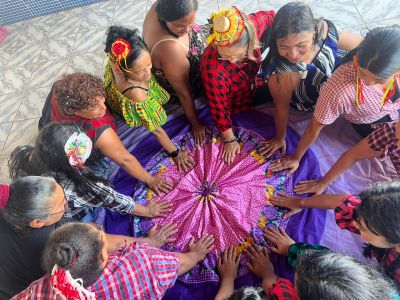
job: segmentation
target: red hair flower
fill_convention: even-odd
[[[127,70],[127,66],[126,59],[128,57],[131,52],[131,47],[129,43],[129,42],[122,38],[117,38],[113,43],[111,47],[111,53],[114,59],[116,68],[119,70],[120,68],[120,63],[123,59],[125,62],[125,66]]]

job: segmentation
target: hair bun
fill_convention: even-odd
[[[64,243],[62,243],[57,250],[56,257],[56,261],[57,265],[63,268],[67,269],[73,264],[75,257],[75,253],[74,249],[70,246]]]
[[[227,17],[223,16],[217,16],[213,21],[213,28],[215,32],[221,33],[226,32],[229,30],[231,23],[229,19]]]

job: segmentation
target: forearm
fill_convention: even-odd
[[[155,136],[155,137],[165,150],[170,153],[177,150],[177,148],[171,140],[168,135],[163,128],[159,127],[154,131],[152,132]]]
[[[353,155],[351,151],[347,151],[346,153],[342,155],[339,159],[323,177],[321,180],[324,184],[328,185],[332,182],[339,176],[352,166],[358,159]]]
[[[174,253],[178,256],[180,263],[180,265],[178,275],[180,275],[184,274],[192,269],[200,260],[199,256],[194,252],[189,252],[185,253]]]
[[[317,128],[310,123],[310,124],[306,130],[303,134],[300,140],[294,155],[298,160],[301,160],[305,153],[308,149],[314,142],[318,136],[320,132],[320,131],[323,127],[322,125],[321,128]]]
[[[276,281],[278,277],[274,274],[270,274],[270,275],[264,278],[263,277],[262,284],[261,284],[263,289],[266,295],[267,293],[268,295],[268,291],[272,288]]]
[[[143,243],[148,242],[148,238],[135,238],[127,236],[110,234],[106,233],[105,232],[105,236],[107,241],[107,252],[110,253],[114,251],[119,248],[123,247],[130,244],[134,242]]]
[[[234,291],[234,279],[232,278],[222,278],[220,287],[218,292],[215,298],[215,300],[222,300],[226,299],[230,297]]]
[[[223,132],[221,132],[221,136],[224,141],[229,141],[234,139],[235,137],[235,136],[232,129],[231,128],[227,130],[226,130]]]
[[[110,157],[112,159],[126,171],[129,175],[146,184],[148,184],[149,183],[151,179],[151,175],[145,170],[137,159],[132,155],[128,152],[127,153],[124,159],[123,157],[122,160],[119,156],[118,159],[114,159]]]
[[[323,195],[317,195],[307,198],[303,198],[303,200],[299,206],[299,207],[306,208],[312,208],[329,209],[333,209],[337,207],[340,203],[346,196],[346,194],[325,194]],[[300,201],[301,197],[300,199],[299,197],[299,203]]]
[[[135,206],[133,210],[131,212],[132,215],[134,215],[138,216],[147,217],[149,214],[148,208],[146,206],[138,204],[135,204]]]

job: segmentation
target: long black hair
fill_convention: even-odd
[[[375,75],[384,78],[389,78],[400,71],[400,26],[396,25],[392,26],[380,27],[373,29],[367,33],[364,39],[357,48],[351,51],[341,60],[340,65],[352,61],[354,56],[356,54],[359,66],[369,71]]]
[[[359,196],[362,201],[356,211],[357,217],[363,219],[368,230],[377,235],[384,237],[387,242],[394,245],[400,245],[400,181],[390,181],[388,182],[376,183],[363,191]],[[383,258],[383,257],[389,249],[384,249],[378,248],[372,245],[367,245],[364,250],[364,256],[370,256],[373,254],[379,258]],[[395,272],[400,268],[400,259],[398,259],[389,266],[384,268],[385,273],[392,278]]]
[[[73,278],[82,278],[84,287],[87,287],[94,283],[100,276],[102,272],[101,265],[101,255],[104,244],[101,238],[100,233],[97,229],[88,224],[80,223],[68,223],[55,230],[50,236],[42,255],[42,262],[44,270],[50,274],[55,264],[66,270],[69,270]]]
[[[55,194],[57,183],[52,177],[29,176],[24,177],[13,180],[10,186],[9,198],[5,208],[2,210],[2,214],[6,222],[16,230],[25,231],[31,230],[30,223],[31,221],[36,219],[41,220],[46,220],[49,216],[54,203],[53,198]]]
[[[111,52],[112,45],[116,39],[121,38],[127,41],[130,45],[131,49],[131,53],[127,56],[126,61],[128,68],[130,68],[135,60],[141,55],[143,51],[148,51],[146,45],[144,41],[141,37],[140,33],[138,29],[134,29],[134,30],[119,26],[111,26],[108,31],[106,42],[106,46],[104,51],[107,53]]]
[[[198,0],[158,0],[156,7],[156,12],[160,21],[165,22],[169,22],[173,21],[178,20],[185,17],[190,14],[193,10],[197,11],[198,7]]]
[[[296,268],[296,278],[295,282],[297,295],[302,300],[318,300],[322,299],[339,300],[359,300],[396,299],[396,291],[391,281],[372,266],[367,266],[358,262],[351,257],[329,251],[324,251],[308,250],[299,256]]]
[[[53,173],[57,181],[61,183],[63,179],[67,179],[72,182],[76,190],[78,196],[82,197],[87,195],[91,195],[95,201],[102,201],[107,195],[101,194],[92,188],[93,183],[102,183],[111,186],[109,182],[94,174],[89,168],[85,168],[77,170],[70,165],[64,150],[65,144],[72,134],[78,131],[78,127],[73,124],[65,122],[59,123],[50,123],[43,127],[38,136],[34,147],[28,146],[17,147],[13,152],[9,161],[9,169],[10,177],[14,179],[23,176],[33,175],[40,176],[47,173]]]
[[[299,34],[305,32],[314,32],[314,44],[319,40],[319,26],[323,22],[315,19],[309,6],[301,2],[290,2],[281,7],[276,14],[271,27],[270,48],[266,58],[263,62],[262,68],[264,71],[270,66],[271,62],[279,56],[277,44],[277,40],[288,36],[291,34]]]

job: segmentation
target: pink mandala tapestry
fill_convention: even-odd
[[[280,155],[276,152],[271,159],[267,160],[257,153],[262,137],[253,131],[241,128],[234,128],[238,140],[242,147],[240,155],[236,157],[232,165],[227,165],[222,161],[221,156],[223,145],[220,141],[218,132],[215,128],[211,127],[207,134],[207,143],[201,147],[195,147],[193,138],[191,134],[185,134],[174,139],[175,143],[191,152],[194,159],[197,163],[193,170],[185,174],[177,170],[176,166],[164,151],[160,151],[151,159],[146,168],[152,175],[160,171],[174,187],[170,193],[157,196],[143,184],[139,184],[133,198],[139,203],[145,204],[151,199],[158,202],[169,201],[173,203],[173,212],[165,218],[155,218],[151,219],[135,218],[134,225],[134,232],[139,235],[146,234],[154,223],[161,225],[171,222],[177,224],[179,230],[176,236],[176,241],[168,245],[166,249],[181,252],[185,251],[192,236],[197,239],[204,234],[213,234],[216,238],[213,252],[208,255],[205,260],[179,279],[185,282],[192,282],[219,281],[219,277],[216,273],[217,255],[229,246],[236,246],[236,250],[239,254],[252,243],[262,245],[266,244],[263,234],[264,228],[272,226],[285,228],[288,220],[281,218],[286,210],[269,205],[268,198],[277,192],[292,192],[292,178],[284,176],[284,172],[273,173],[268,170],[269,163]],[[240,276],[248,272],[246,265],[246,257],[242,256],[238,274]]]

